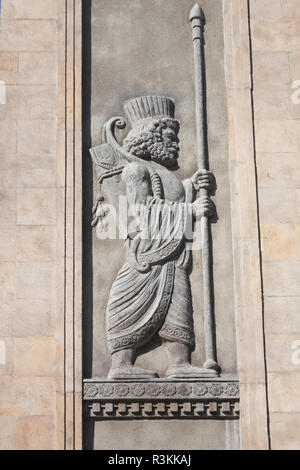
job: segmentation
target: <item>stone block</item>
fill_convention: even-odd
[[[13,300],[15,296],[15,280],[16,270],[15,263],[9,262],[0,262],[0,298],[1,302],[9,302]]]
[[[4,2],[3,3],[1,6],[1,15],[3,19],[9,18],[13,18],[15,13],[15,0],[8,0]]]
[[[39,227],[35,226],[17,226],[15,230],[16,248],[15,247],[16,256],[15,260],[22,262],[33,262],[54,261],[56,254],[56,227],[52,226]]]
[[[2,226],[9,226],[7,225],[14,226],[16,223],[16,191],[14,190],[8,189],[10,190],[0,190],[0,204],[1,222]]]
[[[2,303],[1,314],[1,335],[8,337],[32,337],[41,336],[46,337],[54,335],[55,313],[55,301],[50,300],[20,299],[16,299],[14,300],[6,300]]]
[[[0,415],[0,447],[1,451],[6,450],[16,450],[16,423],[17,417],[13,416],[10,416]]]
[[[55,416],[26,416],[18,418],[17,422],[16,445],[19,450],[55,450]]]
[[[56,154],[56,121],[39,120],[29,121],[18,121],[18,139],[17,146],[19,154],[35,155],[48,154]]]
[[[228,107],[229,127],[232,137],[229,141],[229,149],[230,159],[238,162],[249,163],[249,152],[251,152],[253,147],[253,142],[251,134],[249,132],[249,126],[252,125],[252,110],[250,104],[250,92],[246,89],[241,90],[230,90],[228,98]]]
[[[220,421],[208,420],[204,421],[196,420],[173,420],[148,420],[112,421],[108,420],[95,422],[95,450],[113,449],[122,450],[134,449],[137,450],[148,448],[154,450],[165,449],[163,450],[175,449],[179,450],[206,449],[204,450],[223,449],[226,447],[225,440],[225,421]],[[132,440],[134,435],[134,445]]]
[[[0,376],[1,395],[0,398],[0,415],[49,415],[55,413],[55,378],[45,377],[24,377]]]
[[[236,89],[240,91],[243,89],[249,89],[251,85],[250,82],[250,77],[249,44],[249,39],[248,35],[244,34],[235,33],[228,38],[234,44],[233,49],[233,53],[228,53],[226,57],[227,66],[225,71],[226,75],[226,81],[228,89]]]
[[[300,359],[299,361],[300,356],[294,347],[297,343],[294,342],[299,341],[299,349],[300,347],[300,334],[267,334],[266,343],[268,373],[274,373],[283,374],[289,371],[294,372],[299,371]]]
[[[267,260],[263,262],[263,268],[264,290],[265,296],[299,296],[300,288],[300,260]]]
[[[282,0],[282,11],[283,17],[290,18],[300,18],[300,4],[298,0]]]
[[[0,50],[8,52],[23,51],[56,51],[57,45],[56,40],[52,40],[56,37],[57,29],[57,24],[55,20],[42,20],[38,21],[34,20],[8,19],[2,18],[1,23]]]
[[[0,53],[0,80],[2,80],[7,84],[14,84],[18,83],[19,56],[17,52],[6,53],[2,52],[4,53]]]
[[[55,299],[56,285],[55,281],[56,267],[55,263],[50,262],[46,263],[17,263],[16,268],[16,299]]]
[[[259,86],[265,85],[268,86],[277,86],[290,85],[289,57],[288,52],[259,52],[253,54],[253,68],[255,85],[255,89]]]
[[[0,415],[15,415],[24,413],[22,409],[19,407],[19,403],[16,403],[15,399],[16,395],[16,391],[14,387],[14,380],[12,376],[0,376],[0,388],[1,392],[0,397]]]
[[[16,185],[16,156],[14,155],[9,155],[3,154],[0,158],[0,190],[12,188],[15,189]]]
[[[19,414],[34,415],[47,415],[54,414],[55,410],[55,378],[45,377],[22,377],[14,379],[16,392],[16,405],[22,406],[23,412]]]
[[[19,188],[47,188],[51,187],[52,188],[56,187],[56,155],[45,155],[19,155],[16,162],[16,168],[14,176],[15,185]]]
[[[260,219],[262,224],[297,224],[299,221],[297,198],[297,194],[296,190],[292,188],[260,187],[259,190],[259,201]]]
[[[272,119],[280,120],[285,119],[300,119],[300,105],[293,102],[293,95],[294,91],[290,85],[273,86],[266,82],[255,86],[254,93],[255,116],[257,120]]]
[[[298,221],[300,217],[300,189],[296,189],[296,197],[297,209]]]
[[[296,188],[300,188],[300,176],[299,153],[276,153],[272,154],[268,153],[257,153],[256,159],[257,163],[258,185],[261,187],[270,186],[268,187],[284,188],[291,189],[292,187]]]
[[[265,375],[264,353],[262,337],[259,336],[262,319],[262,310],[260,306],[258,307],[251,306],[239,308],[240,321],[243,325],[251,319],[251,329],[248,327],[248,335],[245,335],[243,339],[243,347],[237,346],[237,356],[239,375],[239,380],[244,384],[253,384],[257,382],[263,383]],[[257,338],[254,343],[253,338]],[[252,354],[248,354],[250,350]]]
[[[299,414],[291,413],[270,413],[270,430],[271,444],[272,450],[300,450],[300,423]]]
[[[22,225],[54,225],[56,222],[56,190],[48,188],[44,189],[33,188],[33,189],[26,188],[26,189],[17,189],[17,224]]]
[[[11,300],[6,300],[6,301],[2,303],[1,314],[1,334],[2,336],[11,337],[12,335],[12,327],[14,311],[14,301],[13,299]]]
[[[294,51],[289,54],[290,61],[291,79],[294,80],[300,80],[300,52]]]
[[[279,333],[283,334],[292,333],[296,333],[300,335],[299,303],[299,297],[266,297],[265,300],[264,308],[266,331],[270,334]]]
[[[55,119],[57,111],[57,92],[55,86],[27,85],[6,85],[6,105],[3,106],[2,113],[3,119],[15,118],[21,120],[33,120],[37,119],[46,120]],[[31,126],[35,126],[33,122]]]
[[[47,377],[55,376],[56,368],[56,341],[52,338],[15,338],[14,343],[14,375],[17,376],[49,376]]]
[[[240,431],[242,438],[243,449],[252,450],[268,450],[267,418],[266,407],[266,383],[260,383],[256,380],[254,383],[240,384],[240,400],[242,405],[240,412]]]
[[[271,21],[269,22],[262,18],[256,19],[256,18],[251,21],[252,42],[253,52],[269,52],[300,51],[299,35],[300,27],[300,22],[298,18],[286,19],[281,19],[277,21]]]
[[[300,122],[296,120],[281,120],[259,119],[255,121],[256,139],[256,146],[257,152],[267,152],[276,153],[280,152],[284,153],[290,152],[294,153],[299,151]]]
[[[269,405],[270,412],[296,413],[300,413],[299,393],[300,373],[295,371],[291,372],[287,372],[283,374],[277,373],[269,373],[268,377]]]
[[[15,120],[0,120],[0,154],[15,154],[17,147],[17,128]]]
[[[56,85],[57,81],[57,56],[55,52],[23,52],[19,54],[19,84],[36,85]]]
[[[16,245],[16,229],[12,226],[4,226],[0,228],[0,262],[12,262],[16,260],[18,249]]]
[[[225,0],[223,3],[224,27],[225,37],[231,35],[235,36],[241,34],[245,34],[248,28],[248,22],[247,18],[248,14],[248,6],[246,2],[242,0],[238,0],[238,2],[233,2],[230,0]]]
[[[282,9],[281,0],[250,0],[250,12],[251,18],[255,18],[262,19],[265,21],[273,21],[281,18],[282,14]]]
[[[263,260],[272,259],[300,259],[300,224],[261,224],[262,250]]]
[[[4,18],[34,19],[49,19],[56,18],[57,14],[57,9],[56,2],[52,0],[43,0],[42,2],[39,0],[6,0],[3,5],[3,14]]]
[[[8,376],[12,374],[13,372],[14,350],[14,338],[1,336],[0,339],[0,376]],[[1,447],[1,440],[0,442],[0,449]],[[2,332],[2,327],[1,329],[1,334]]]

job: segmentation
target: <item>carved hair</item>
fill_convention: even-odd
[[[162,130],[168,127],[172,128],[178,133],[181,124],[175,119],[166,117],[166,118],[152,120],[139,126],[135,126],[128,134],[124,141],[123,146],[125,150],[144,160],[152,160],[160,162],[167,166],[169,166],[175,163],[175,157],[169,154],[164,144],[162,136]]]

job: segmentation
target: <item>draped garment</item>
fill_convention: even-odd
[[[193,346],[194,342],[192,311],[192,299],[188,271],[191,259],[191,253],[186,250],[185,233],[187,222],[191,215],[189,204],[168,201],[149,197],[140,220],[140,229],[132,240],[127,240],[127,253],[126,262],[119,272],[111,288],[106,314],[107,322],[107,336],[109,348],[111,353],[124,349],[140,347],[146,343],[157,333],[164,339],[181,342]]]

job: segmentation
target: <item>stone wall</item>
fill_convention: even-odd
[[[270,443],[272,449],[300,449],[300,363],[299,359],[300,337],[299,299],[300,293],[300,242],[299,207],[300,172],[299,168],[300,154],[299,142],[300,128],[299,82],[300,78],[300,4],[298,0],[250,0],[250,10],[253,62],[253,88],[257,175],[264,303],[264,328],[265,334],[269,416],[270,422]]]
[[[2,90],[0,109],[0,200],[1,226],[0,260],[1,310],[0,343],[0,449],[49,449],[74,447],[74,414],[81,416],[80,405],[76,408],[74,402],[77,390],[74,377],[74,345],[75,297],[74,257],[80,258],[80,244],[75,245],[76,239],[73,221],[74,190],[77,171],[80,179],[81,159],[71,166],[76,151],[74,103],[76,94],[74,87],[74,73],[80,49],[74,55],[74,36],[81,43],[81,28],[77,32],[76,25],[81,23],[81,3],[71,0],[4,0],[2,4],[0,31],[0,77]],[[77,194],[76,204],[80,207],[81,185]],[[80,98],[76,103],[76,111],[80,120]],[[78,334],[78,351],[81,357],[80,338]],[[77,233],[81,233],[80,216]]]
[[[1,196],[0,200],[1,224],[0,264],[1,294],[1,314],[0,341],[3,349],[0,365],[0,440],[2,449],[43,449],[56,447],[55,431],[57,347],[55,336],[56,298],[56,219],[57,202],[56,157],[57,92],[57,16],[56,3],[52,0],[39,1],[25,0],[21,1],[7,0],[2,3],[2,15],[0,29],[0,78],[6,84],[6,104],[1,104],[0,133]]]

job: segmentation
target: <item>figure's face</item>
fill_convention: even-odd
[[[176,164],[179,154],[179,145],[178,134],[180,125],[177,120],[169,118],[165,118],[158,120],[154,120],[146,126],[141,128],[133,128],[124,141],[124,149],[140,158],[147,160],[152,160],[166,167],[172,168]]]

